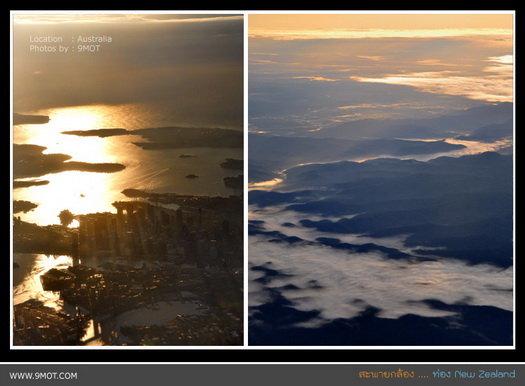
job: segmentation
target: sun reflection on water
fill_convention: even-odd
[[[59,310],[62,306],[59,293],[54,291],[45,291],[42,287],[40,276],[52,268],[65,268],[73,264],[71,256],[55,256],[40,254],[18,254],[14,253],[14,261],[21,266],[17,269],[22,270],[27,273],[21,277],[16,276],[22,274],[15,271],[13,294],[13,303],[16,305],[24,302],[30,299],[35,299],[43,302],[44,305]]]
[[[59,223],[58,215],[61,211],[66,209],[77,215],[90,213],[94,211],[112,211],[112,194],[109,188],[109,175],[101,173],[71,172],[63,172],[63,173],[48,175],[45,178],[49,180],[49,184],[44,186],[37,186],[21,190],[17,193],[16,198],[22,200],[30,201],[38,204],[38,210],[29,212],[24,216],[24,220],[44,224],[55,224]]]
[[[115,158],[108,150],[106,143],[102,138],[94,137],[84,137],[73,135],[63,134],[63,132],[70,131],[81,131],[100,128],[104,127],[105,120],[108,113],[105,106],[81,106],[79,107],[74,107],[55,109],[47,111],[40,111],[39,114],[48,115],[50,119],[48,123],[37,125],[25,125],[15,128],[14,135],[15,143],[22,144],[20,143],[36,144],[46,147],[46,154],[58,153],[67,154],[72,156],[72,160],[86,162],[111,162]]]
[[[91,163],[118,163],[118,159],[122,158],[123,154],[119,153],[119,147],[112,143],[112,139],[63,134],[67,131],[80,131],[103,128],[107,128],[108,123],[115,122],[112,117],[113,107],[100,105],[98,106],[84,106],[63,108],[43,111],[38,111],[38,115],[48,115],[50,119],[47,124],[19,125],[14,128],[14,144],[31,144],[46,147],[44,154],[65,154],[71,157],[67,162],[71,161]],[[81,171],[63,171],[65,172],[45,174],[36,179],[48,181],[47,185],[35,186],[22,189],[14,189],[14,200],[25,200],[38,204],[37,209],[22,215],[24,220],[45,225],[59,223],[58,214],[66,208],[75,214],[83,214],[101,211],[108,211],[112,209],[111,204],[114,200],[111,185],[113,181],[113,174]]]
[[[20,112],[25,114],[50,116],[49,122],[44,124],[26,124],[13,126],[13,143],[37,145],[46,148],[43,154],[64,154],[71,157],[64,162],[81,162],[93,164],[109,163],[123,165],[124,169],[111,173],[79,171],[66,171],[50,173],[23,179],[27,182],[33,183],[37,181],[42,184],[13,189],[13,199],[26,201],[39,205],[34,209],[25,213],[19,212],[14,214],[23,220],[42,225],[59,224],[59,212],[66,209],[75,214],[115,211],[112,202],[129,199],[121,193],[124,189],[132,188],[158,192],[215,196],[226,196],[236,193],[224,184],[223,178],[239,172],[222,168],[219,164],[228,158],[243,158],[243,148],[201,147],[152,151],[143,149],[134,143],[148,140],[139,134],[134,134],[132,130],[163,127],[181,126],[177,116],[171,112],[169,107],[144,104],[124,105],[95,105]],[[104,137],[63,134],[68,131],[81,131],[99,129],[126,129],[129,133]],[[192,158],[183,158],[180,154],[193,154]],[[195,179],[185,178],[192,174],[200,177]]]

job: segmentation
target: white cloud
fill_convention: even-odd
[[[297,77],[292,77],[292,79],[306,79],[316,81],[322,81],[333,82],[337,81],[336,79],[328,78],[321,76],[295,76]]]
[[[428,93],[449,95],[462,96],[472,99],[494,102],[509,102],[513,100],[513,74],[512,61],[507,54],[506,56],[494,58],[490,58],[487,60],[496,64],[483,68],[481,74],[463,74],[458,71],[445,70],[443,71],[421,72],[414,72],[403,74],[393,74],[375,78],[358,76],[351,76],[350,79],[360,82],[377,83],[411,86]]]
[[[331,29],[327,28],[323,29],[261,29],[251,28],[249,34],[249,38],[269,38],[277,40],[293,40],[316,39],[354,39],[377,38],[449,38],[469,36],[502,36],[506,37],[512,34],[512,31],[506,28],[453,28],[431,29],[414,29],[372,28],[351,29],[335,28]]]
[[[269,286],[277,288],[291,283],[301,289],[282,292],[285,297],[294,302],[294,308],[305,311],[319,310],[325,320],[354,317],[368,305],[379,307],[382,311],[379,316],[389,318],[396,318],[407,313],[429,316],[442,316],[447,313],[429,308],[418,301],[433,298],[448,303],[458,302],[467,299],[469,304],[493,306],[511,310],[513,306],[512,291],[513,268],[502,269],[487,265],[470,266],[460,261],[445,258],[437,261],[412,262],[388,259],[378,252],[352,254],[325,246],[306,244],[270,243],[266,237],[258,235],[249,237],[249,262],[251,266],[263,265],[271,261],[271,268],[283,273],[293,275],[272,280]],[[278,230],[290,236],[294,235],[309,240],[322,236],[339,238],[342,242],[363,243],[372,241],[355,235],[335,235],[322,233],[300,226],[284,228],[281,224],[288,222],[296,223],[303,216],[297,213],[272,210],[254,212],[251,219],[264,220],[266,230]],[[254,306],[269,301],[261,291],[264,285],[251,282],[260,276],[260,272],[250,270],[250,305]],[[372,239],[376,244],[403,249],[403,237],[388,239]],[[310,280],[314,280],[324,288],[314,289],[309,287]],[[312,220],[320,217],[307,215]]]
[[[356,56],[359,58],[366,59],[374,61],[381,61],[385,60],[385,57],[383,56],[373,56],[361,55]]]

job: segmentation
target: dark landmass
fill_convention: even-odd
[[[324,234],[357,234],[375,238],[406,235],[405,244],[410,247],[420,247],[446,248],[429,251],[421,248],[418,252],[429,257],[435,256],[459,259],[472,264],[487,263],[507,267],[513,265],[513,157],[492,152],[456,158],[442,157],[426,162],[392,159],[378,159],[361,163],[345,162],[326,164],[307,165],[291,169],[287,173],[286,186],[297,191],[285,193],[254,191],[250,192],[250,203],[261,207],[289,203],[287,210],[326,216],[355,215],[335,221],[328,219],[314,221],[307,219],[300,221],[300,226],[313,228]],[[322,189],[317,196],[303,194],[313,184]]]
[[[192,174],[188,174],[190,175],[186,175],[185,178],[189,179],[193,179],[198,178],[198,175]]]
[[[386,259],[406,259],[414,263],[423,260],[455,259],[466,264],[488,264],[503,269],[513,266],[514,174],[512,147],[498,153],[490,152],[460,157],[440,157],[424,162],[386,157],[410,157],[422,154],[446,155],[448,143],[441,141],[408,141],[414,139],[453,138],[486,142],[512,138],[512,103],[475,108],[447,116],[415,120],[361,120],[335,125],[297,137],[280,137],[250,133],[250,181],[265,181],[276,177],[279,170],[283,181],[276,187],[279,191],[250,190],[248,198],[253,209],[279,206],[284,210],[302,213],[303,219],[276,231],[262,221],[249,221],[247,234],[258,237],[260,248],[265,248],[260,240],[288,245],[282,250],[301,248],[305,245],[317,245],[354,253],[379,253]],[[361,303],[363,311],[356,317],[323,320],[321,310],[300,311],[286,293],[309,288],[273,281],[282,274],[269,263],[249,269],[258,272],[257,282],[262,286],[258,298],[265,300],[261,305],[250,307],[249,328],[249,344],[255,346],[497,346],[513,345],[513,312],[496,307],[471,305],[461,302],[449,304],[433,299],[415,301],[432,309],[449,312],[451,316],[429,317],[409,314],[393,319],[382,318],[381,310],[362,301],[357,288],[354,301]],[[314,228],[320,236],[310,241],[285,234],[292,227]],[[403,237],[405,247],[413,248],[410,254],[380,245],[383,237]],[[344,233],[371,238],[378,242],[342,242]],[[340,161],[373,158],[362,162]],[[299,326],[305,322],[311,322],[311,327]]]
[[[38,207],[38,205],[28,201],[22,200],[14,200],[13,203],[13,212],[14,214],[22,212],[25,213],[30,211]]]
[[[13,188],[23,188],[27,187],[45,185],[49,184],[49,181],[45,180],[32,180],[26,181],[16,180],[14,181],[13,182]]]
[[[416,138],[425,139],[454,137],[459,134],[466,135],[483,126],[505,123],[513,114],[513,104],[509,102],[476,107],[455,113],[432,118],[412,119],[365,119],[342,123],[311,133],[310,136],[320,138],[334,138],[345,139],[368,138]]]
[[[271,282],[272,280],[276,279],[280,279],[288,277],[292,277],[294,275],[286,274],[282,273],[274,269],[267,267],[272,264],[269,262],[264,265],[258,266],[254,266],[250,269],[253,271],[258,271],[263,273],[265,274],[261,277],[255,280],[255,281],[266,284]]]
[[[121,164],[111,163],[91,163],[71,161],[64,164],[64,170],[77,171],[93,172],[104,173],[114,173],[125,169],[125,166]]]
[[[67,254],[71,254],[71,238],[74,231],[61,225],[55,225],[41,226],[16,219],[15,217],[13,227],[13,252],[18,253],[39,253],[59,255]]]
[[[128,130],[120,128],[108,128],[88,130],[66,131],[63,134],[82,136],[93,136],[104,137],[120,135],[137,135],[141,136],[149,142],[132,142],[137,146],[141,147],[145,150],[158,150],[203,147],[212,147],[216,148],[241,147],[244,145],[243,132],[239,130],[216,128],[169,127],[161,127],[159,128],[146,128],[134,130]]]
[[[256,205],[261,208],[271,206],[284,204],[285,203],[302,202],[319,199],[319,193],[312,190],[308,190],[287,192],[282,192],[258,190],[250,190],[248,194],[250,205]]]
[[[247,234],[267,237],[268,242],[287,243],[292,248],[315,244],[354,253],[381,253],[385,258],[415,261],[453,258],[469,264],[490,264],[504,269],[513,265],[513,157],[492,152],[458,157],[440,157],[427,162],[393,159],[376,159],[360,163],[347,161],[327,164],[312,164],[289,169],[282,185],[287,192],[249,191],[250,204],[256,207],[282,206],[287,210],[308,214],[349,218],[315,220],[305,219],[289,226],[315,228],[320,234],[314,241],[291,237],[282,232],[265,228],[265,221],[249,221]],[[368,305],[357,317],[328,320],[320,325],[321,311],[300,311],[286,296],[286,292],[307,289],[289,285],[273,286],[272,281],[282,274],[268,263],[251,269],[264,274],[255,281],[263,285],[263,297],[271,300],[250,308],[249,327],[249,344],[253,346],[496,346],[512,345],[513,313],[496,307],[470,305],[461,303],[449,304],[431,298],[420,302],[431,308],[451,312],[452,316],[430,317],[408,314],[395,319],[382,318],[380,309]],[[404,236],[406,246],[415,248],[413,257],[397,249],[381,247],[379,237]],[[346,243],[337,238],[338,234],[352,234],[378,238],[378,243]],[[301,327],[297,324],[312,321],[313,327]]]
[[[257,165],[254,164],[251,157],[248,164],[248,178],[250,183],[257,182],[269,181],[281,177],[277,171],[273,171],[272,169],[268,169],[266,166],[261,164]]]
[[[386,193],[391,197],[405,198],[410,197],[419,197],[418,193],[423,189],[437,188],[443,181],[450,192],[456,191],[456,183],[462,189],[476,182],[472,188],[479,189],[492,186],[488,181],[494,182],[506,182],[505,188],[508,188],[508,178],[512,176],[512,157],[499,154],[495,152],[486,152],[484,153],[459,157],[439,157],[426,162],[417,161],[412,159],[404,160],[393,158],[381,158],[369,160],[361,163],[357,162],[344,161],[333,163],[304,165],[293,168],[287,170],[285,184],[289,187],[299,188],[317,186],[371,190],[375,189],[377,193],[382,196]],[[388,191],[377,186],[384,182],[397,183],[396,187],[403,190]],[[418,182],[419,177],[431,180],[426,184],[419,184],[418,190],[414,190],[412,184]],[[414,179],[411,181],[396,182],[400,177]],[[478,177],[477,181],[464,181],[465,178],[473,179]],[[377,182],[378,178],[384,181]],[[491,174],[498,171],[497,175]],[[410,186],[405,185],[410,182]]]
[[[149,198],[154,199],[163,197],[162,196],[162,195],[155,193],[150,193],[137,189],[130,188],[122,191],[121,193],[130,198]]]
[[[344,160],[357,160],[382,157],[412,157],[435,154],[436,156],[464,148],[464,146],[445,142],[442,138],[454,138],[475,141],[490,142],[496,140],[511,138],[513,134],[513,103],[503,103],[499,104],[486,105],[447,115],[423,119],[366,119],[347,122],[326,127],[314,132],[305,133],[301,136],[283,136],[255,133],[249,133],[249,182],[268,181],[278,176],[274,172],[287,169],[296,165],[308,163],[333,162]],[[505,149],[510,153],[512,148]]]
[[[269,288],[266,290],[272,301],[259,306],[251,307],[252,315],[249,322],[249,345],[258,346],[301,346],[305,345],[338,346],[508,346],[513,344],[512,330],[513,322],[512,312],[489,306],[474,306],[462,304],[447,304],[437,300],[430,299],[422,301],[433,308],[453,312],[453,316],[439,317],[425,317],[412,314],[407,314],[395,319],[380,318],[379,314],[381,310],[370,306],[358,316],[346,319],[339,318],[317,327],[299,327],[295,324],[317,319],[321,313],[317,311],[302,311],[295,309],[293,303],[285,298],[279,289]],[[273,273],[273,277],[278,277],[278,273]]]
[[[137,189],[130,188],[122,191],[125,196],[131,198],[142,198],[155,203],[170,204],[174,204],[178,205],[182,208],[193,210],[203,209],[216,211],[223,214],[228,213],[232,214],[232,219],[242,220],[242,209],[243,211],[242,197],[240,196],[231,195],[228,197],[214,196],[216,197],[208,196],[182,195],[174,193],[153,193]]]
[[[29,115],[14,113],[13,116],[13,124],[15,125],[28,124],[43,124],[48,123],[50,119],[49,116],[39,115]]]
[[[313,244],[301,238],[294,236],[288,236],[278,231],[269,231],[263,230],[259,227],[255,227],[250,223],[248,235],[263,235],[268,237],[268,242],[272,242],[276,243],[285,242],[291,244],[300,243]]]
[[[478,128],[468,135],[459,136],[455,139],[464,140],[485,142],[489,143],[495,141],[514,137],[513,136],[513,131],[514,127],[512,118],[506,122],[494,124],[489,125]]]
[[[70,135],[83,136],[92,136],[105,137],[132,134],[133,133],[125,129],[119,128],[101,128],[103,129],[84,130],[63,131],[62,134]]]
[[[241,147],[244,145],[243,132],[238,130],[215,128],[199,128],[177,127],[164,127],[160,128],[149,128],[134,130],[129,133],[140,135],[150,142],[134,142],[135,145],[147,150],[156,150],[186,148],[201,147],[218,147],[222,148],[235,147]]]
[[[465,148],[464,145],[451,144],[441,140],[433,141],[423,141],[392,139],[363,139],[359,140],[347,139],[297,137],[290,137],[255,134],[250,134],[249,141],[249,177],[251,182],[257,182],[269,180],[273,172],[306,163],[329,162],[336,162],[341,160],[369,158],[381,156],[410,156],[445,153]]]
[[[21,145],[15,144],[13,148],[13,178],[39,177],[51,173],[59,173],[65,171],[83,171],[88,172],[111,173],[117,172],[122,170],[126,167],[120,164],[112,163],[90,163],[74,161],[69,161],[71,156],[64,154],[44,154],[43,152],[46,148],[42,146],[27,144]]]
[[[188,154],[182,154],[178,157],[183,158],[192,158],[196,157],[196,155]]]

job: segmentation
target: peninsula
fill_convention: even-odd
[[[147,150],[175,149],[204,147],[223,148],[230,147],[235,148],[244,146],[243,132],[239,130],[218,128],[169,127],[160,127],[158,128],[146,128],[133,130],[129,130],[121,128],[106,128],[87,130],[64,131],[63,134],[82,136],[91,136],[106,137],[118,135],[139,135],[147,141],[133,142],[133,144]]]
[[[15,125],[30,124],[44,124],[49,122],[50,120],[49,116],[41,115],[31,115],[15,113],[13,115],[13,124]]]
[[[33,177],[39,177],[51,173],[57,173],[65,171],[85,171],[90,172],[113,173],[123,170],[126,166],[116,163],[91,163],[75,161],[69,161],[71,156],[64,154],[44,154],[46,147],[28,144],[13,144],[13,175],[14,179]]]

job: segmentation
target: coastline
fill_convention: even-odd
[[[73,282],[64,282],[64,286],[58,288],[61,298],[80,312],[65,314],[61,319],[51,318],[49,309],[41,302],[30,300],[15,307],[15,345],[86,345],[135,345],[242,345],[242,295],[243,271],[242,198],[234,196],[222,197],[182,196],[174,194],[153,195],[135,190],[135,195],[155,201],[162,198],[167,202],[182,204],[177,211],[141,201],[116,202],[117,213],[98,213],[76,216],[80,223],[79,228],[69,228],[63,225],[41,226],[14,219],[14,253],[24,253],[72,256],[73,265],[66,270],[76,276]],[[131,325],[120,318],[125,312],[150,312],[152,320],[144,325]],[[31,332],[31,318],[37,314],[45,321],[49,334],[35,334]],[[198,304],[202,312],[180,315],[180,305],[188,302]],[[83,338],[86,333],[86,320],[90,320],[95,332],[87,341]],[[167,322],[165,312],[152,312],[160,307],[169,312]],[[62,321],[73,328],[59,328]],[[86,285],[96,290],[85,292]],[[133,267],[141,262],[141,268]]]

